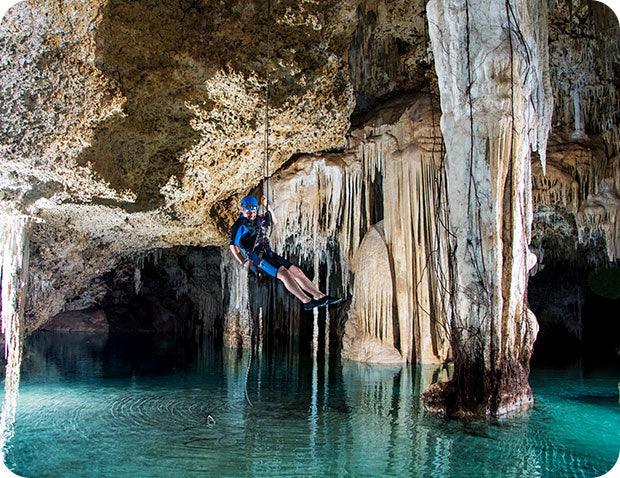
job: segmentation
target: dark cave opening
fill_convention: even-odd
[[[134,256],[126,257],[111,271],[99,278],[107,291],[102,299],[87,309],[73,310],[68,309],[52,318],[42,327],[42,331],[71,333],[105,337],[113,343],[136,340],[156,341],[188,340],[200,343],[206,338],[222,345],[231,325],[225,315],[232,310],[233,316],[239,304],[230,304],[236,293],[230,289],[238,286],[231,274],[231,268],[240,267],[236,263],[228,264],[224,255],[229,251],[218,247],[174,247],[152,251],[139,257]],[[253,318],[250,328],[254,345],[258,344],[269,352],[287,350],[303,356],[311,356],[313,351],[314,311],[304,311],[301,302],[286,290],[281,282],[266,276],[260,277],[250,273],[248,277],[247,305]],[[328,244],[330,261],[323,257],[319,262],[319,273],[315,277],[314,260],[304,260],[297,251],[285,253],[293,263],[298,263],[310,278],[315,278],[320,289],[340,296],[344,296],[337,243]],[[349,299],[340,305],[318,310],[318,355],[339,355]]]
[[[220,340],[222,332],[222,320],[224,307],[220,271],[221,253],[218,247],[175,247],[168,249],[157,250],[139,259],[129,258],[103,278],[107,285],[108,292],[100,305],[104,312],[108,322],[110,335],[160,335],[164,334],[210,336]]]
[[[601,269],[590,267],[580,267],[556,262],[546,266],[529,279],[528,290],[529,305],[536,316],[539,324],[539,331],[535,344],[531,362],[532,366],[541,365],[564,366],[579,360],[587,364],[620,363],[620,282],[613,283],[606,279],[602,282],[597,276]],[[606,269],[619,271],[618,267],[611,266]]]

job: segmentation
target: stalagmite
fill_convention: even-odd
[[[434,164],[433,153],[420,145],[413,143],[406,148],[393,153],[387,164],[384,181],[386,238],[394,265],[395,285],[401,341],[401,351],[404,357],[422,363],[441,362],[446,356],[447,343],[443,329],[448,322],[446,293],[447,289],[447,231],[443,225],[445,210],[435,202],[445,196],[441,183],[442,173],[439,164]],[[440,149],[435,154],[440,155]]]
[[[526,406],[533,400],[528,382],[529,361],[538,326],[525,298],[528,272],[536,262],[528,247],[532,217],[530,151],[538,151],[544,169],[546,145],[552,111],[548,68],[546,4],[527,0],[496,2],[485,0],[431,0],[427,7],[432,44],[441,97],[441,126],[446,145],[446,162],[449,221],[451,235],[452,315],[450,338],[455,365],[453,381],[429,388],[426,393],[427,405],[438,412],[476,415],[499,414]]]
[[[377,230],[383,231],[387,263],[373,266],[375,276],[392,285],[391,305],[386,307],[387,296],[378,294],[375,281],[358,277],[364,254],[360,248],[361,259],[355,262],[355,308],[348,321],[359,322],[357,326],[348,323],[345,333],[346,345],[351,347],[353,355],[343,347],[343,356],[373,361],[384,361],[381,357],[369,358],[368,346],[375,341],[398,348],[401,360],[422,363],[434,363],[444,361],[450,353],[445,331],[449,320],[449,310],[446,306],[448,286],[447,267],[447,240],[444,173],[441,161],[443,149],[439,132],[437,104],[430,95],[415,95],[386,106],[376,113],[377,117],[360,131],[354,131],[351,136],[351,147],[356,147],[363,166],[363,181],[366,200],[366,221],[372,224],[373,201],[380,201],[384,222]],[[379,178],[382,195],[371,200],[372,185]],[[363,241],[377,233],[370,229]],[[359,350],[367,350],[360,355]]]
[[[2,269],[1,300],[2,329],[4,337],[6,365],[5,380],[5,394],[0,421],[0,449],[4,450],[5,445],[12,437],[19,383],[22,354],[23,326],[22,321],[26,298],[29,261],[29,243],[30,219],[24,216],[5,215],[1,217],[0,228],[0,236],[2,240],[2,255],[0,259]]]
[[[576,88],[573,93],[574,119],[574,130],[572,134],[572,138],[583,138],[585,135],[585,126],[583,114],[580,102],[580,88]]]
[[[394,301],[393,293],[394,287],[389,254],[385,240],[385,233],[383,229],[383,221],[371,227],[365,236],[354,260],[353,268],[356,272],[353,303],[346,326],[342,354],[344,358],[361,362],[400,363],[405,360],[397,348],[398,334],[395,334],[393,313]]]

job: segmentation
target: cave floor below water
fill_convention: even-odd
[[[424,412],[419,401],[422,390],[445,372],[435,367],[402,367],[374,366],[303,356],[297,351],[265,351],[253,357],[247,380],[247,391],[253,407],[245,399],[245,386],[250,354],[195,341],[154,338],[139,340],[39,333],[27,338],[13,437],[6,448],[5,461],[14,472],[24,477],[107,477],[306,476],[535,477],[600,476],[615,464],[620,450],[620,406],[618,402],[619,368],[574,366],[561,369],[536,368],[532,371],[531,382],[536,401],[533,410],[499,421],[465,423],[440,419]]]

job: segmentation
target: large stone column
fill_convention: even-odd
[[[427,404],[440,412],[465,415],[498,414],[528,405],[532,400],[528,379],[530,358],[538,324],[527,305],[526,292],[528,271],[535,263],[528,247],[532,215],[530,151],[538,151],[543,165],[552,106],[548,72],[546,11],[545,2],[530,0],[431,0],[427,7],[430,33],[439,83],[442,115],[441,126],[447,153],[446,163],[451,249],[450,257],[452,318],[450,338],[455,364],[454,378],[451,382],[431,387],[426,393]]]

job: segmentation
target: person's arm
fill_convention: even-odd
[[[245,268],[252,266],[253,262],[252,260],[248,260],[243,254],[240,247],[238,246],[240,239],[240,233],[239,229],[241,224],[240,220],[237,220],[231,229],[229,248],[231,252],[237,261],[241,263]]]
[[[229,247],[233,255],[240,264],[247,268],[251,267],[253,265],[253,261],[244,257],[239,247],[231,243]]]
[[[272,225],[276,225],[278,221],[275,215],[271,206],[272,205],[268,205],[267,200],[268,199],[264,196],[263,195],[261,200],[264,207],[265,206],[266,207],[268,212],[269,212],[271,223]]]

